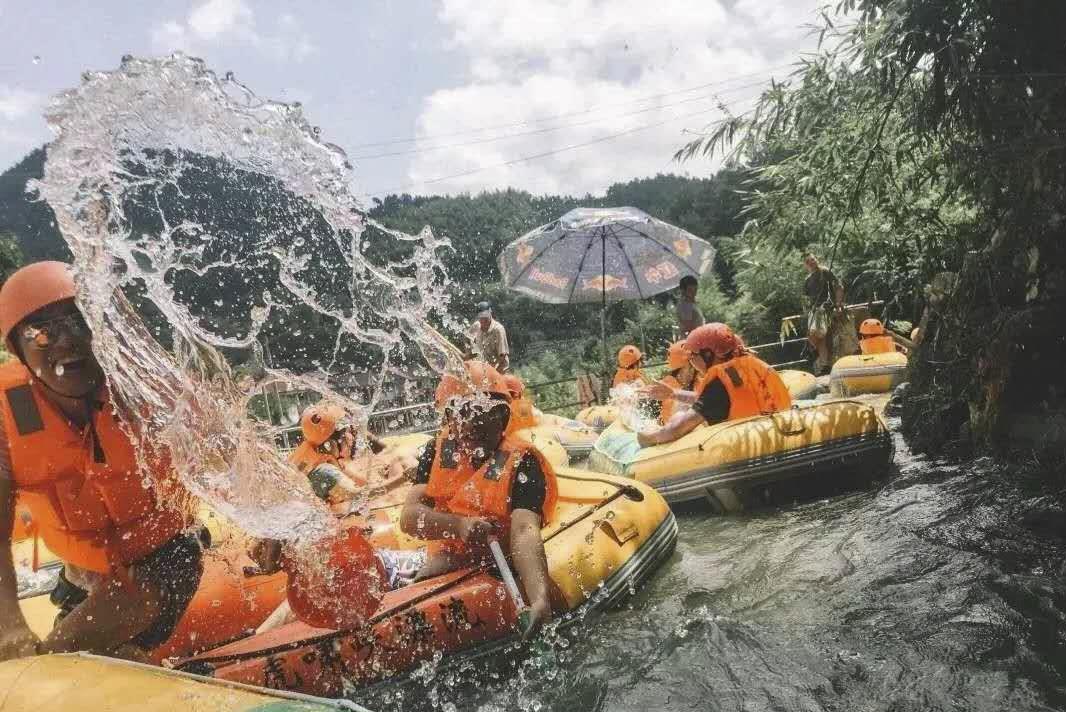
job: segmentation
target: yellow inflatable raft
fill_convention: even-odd
[[[830,393],[838,398],[862,394],[889,392],[905,380],[908,360],[906,355],[899,352],[854,355],[841,358],[833,365],[830,376]]]
[[[700,427],[675,442],[641,449],[634,434],[620,420],[601,435],[588,462],[591,470],[630,477],[654,487],[671,503],[706,499],[720,512],[742,511],[751,501],[750,493],[793,480],[806,489],[842,474],[846,477],[842,485],[867,481],[884,470],[892,459],[893,448],[890,434],[874,407],[854,401],[837,401],[796,407],[783,412]]]
[[[323,699],[295,693],[271,690],[204,678],[176,671],[86,654],[69,654],[32,657],[0,663],[0,709],[12,712],[39,712],[42,708],[57,705],[88,712],[143,712],[147,710],[167,710],[257,712],[322,712],[341,709],[357,712],[369,712],[366,708],[352,702]]]
[[[615,422],[619,416],[619,409],[611,405],[593,405],[582,410],[575,416],[575,420],[583,424],[596,430],[601,431]]]
[[[567,466],[572,461],[583,460],[588,456],[601,431],[578,420],[566,418],[558,415],[540,413],[537,418],[537,426],[528,430],[540,437],[539,441],[530,436],[529,440],[539,447],[552,464],[558,466]],[[560,462],[554,459],[556,447],[561,447],[567,455],[567,462]],[[520,436],[527,431],[519,431]]]
[[[818,383],[818,379],[810,372],[796,370],[782,370],[778,372],[793,400],[807,400],[815,398],[822,390],[822,386]]]

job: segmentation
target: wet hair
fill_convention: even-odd
[[[680,289],[684,289],[690,286],[698,286],[698,281],[696,277],[692,275],[686,275],[681,278],[679,285]]]

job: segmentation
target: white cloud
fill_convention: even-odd
[[[508,185],[539,191],[599,192],[612,182],[669,170],[705,174],[713,167],[707,161],[676,165],[670,157],[687,139],[682,129],[699,130],[716,116],[718,102],[742,112],[759,89],[747,85],[768,78],[776,66],[777,75],[814,41],[801,26],[816,20],[819,1],[741,0],[515,0],[492,4],[479,0],[442,0],[440,18],[450,32],[449,42],[467,57],[469,79],[465,84],[427,96],[416,126],[420,149],[447,144],[452,147],[415,154],[408,169],[412,183],[468,171],[477,173],[415,188],[416,192],[450,192]],[[554,122],[439,139],[432,138],[480,127],[515,123],[572,113]],[[498,165],[520,157],[554,151],[630,130],[624,137],[514,165]],[[569,128],[506,140],[455,146],[507,133],[524,133],[562,124]],[[692,91],[684,90],[712,83],[717,84]]]
[[[244,0],[205,0],[191,10],[185,21],[168,20],[153,29],[151,34],[153,46],[158,52],[183,51],[194,54],[206,46],[223,42],[244,44],[255,48],[280,61],[301,62],[317,50],[315,45],[295,17],[287,13],[281,15],[264,31],[259,30],[253,10]]]
[[[42,104],[43,98],[40,94],[4,84],[0,84],[0,118],[13,122],[36,112]]]

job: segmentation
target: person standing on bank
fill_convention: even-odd
[[[698,281],[696,277],[691,275],[685,275],[680,281],[680,299],[677,305],[677,312],[678,324],[682,338],[686,337],[691,331],[705,323],[705,319],[695,301],[698,290]]]
[[[811,252],[803,256],[803,264],[808,273],[804,286],[804,293],[808,306],[808,340],[816,352],[815,375],[824,375],[832,365],[830,361],[829,334],[834,310],[843,311],[845,298],[844,289],[835,275],[827,268],[821,266],[817,258]]]
[[[490,303],[484,301],[477,304],[477,316],[467,335],[471,343],[470,351],[466,356],[476,358],[485,362],[494,367],[499,373],[504,374],[509,371],[509,345],[506,331],[503,325],[494,319]]]

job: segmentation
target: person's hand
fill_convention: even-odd
[[[552,617],[552,613],[551,608],[547,601],[534,601],[529,608],[529,618],[526,627],[521,631],[523,640],[529,639],[532,636],[543,626],[551,621]]]
[[[495,528],[492,522],[487,519],[480,517],[463,517],[459,526],[459,535],[462,541],[468,545],[486,545],[488,537],[495,532]]]
[[[656,381],[644,386],[638,390],[638,394],[640,398],[662,401],[671,398],[673,394],[673,389],[666,384],[660,381]]]
[[[36,655],[40,640],[26,624],[10,626],[0,632],[0,661],[8,660]]]

